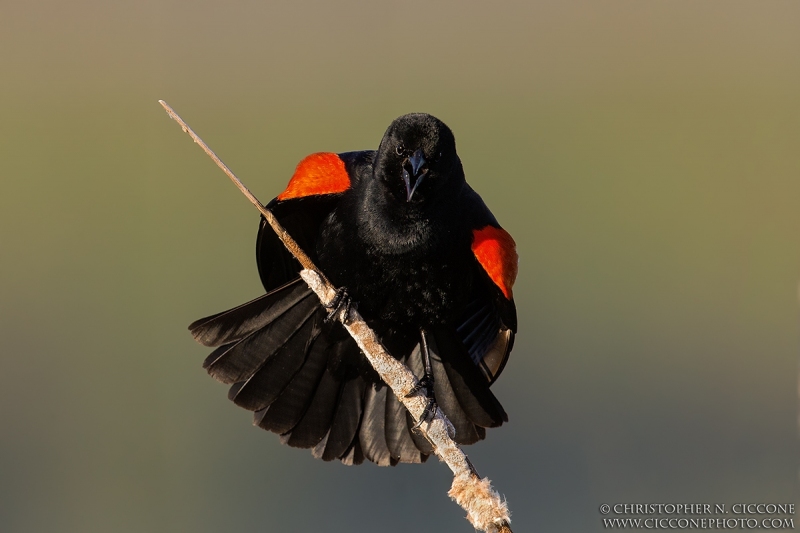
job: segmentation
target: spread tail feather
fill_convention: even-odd
[[[204,361],[204,366],[210,375],[221,382],[231,384],[241,381],[246,381],[298,333],[312,316],[321,306],[316,297],[307,287],[303,297],[291,299],[291,306],[281,301],[277,306],[283,311],[273,316],[260,328],[235,341],[220,346]]]
[[[433,331],[443,366],[454,395],[463,410],[474,424],[481,427],[497,427],[509,419],[499,402],[489,388],[489,384],[477,366],[472,362],[464,345],[456,336],[453,331],[442,328]]]
[[[188,328],[195,339],[200,343],[209,347],[213,347],[239,340],[260,329],[285,312],[311,291],[300,278],[296,279],[260,297],[231,309],[195,321]]]
[[[401,403],[367,364],[354,341],[336,324],[324,325],[325,311],[311,290],[298,279],[241,306],[197,321],[190,326],[191,334],[204,345],[216,346],[203,365],[214,378],[232,385],[228,397],[242,407],[254,411],[254,424],[281,435],[282,442],[294,447],[311,448],[314,456],[327,461],[339,459],[346,464],[359,464],[367,459],[381,466],[424,462],[433,451],[432,446],[420,433],[412,429],[414,422]],[[438,404],[455,428],[455,442],[470,444],[485,438],[485,428],[498,426],[508,418],[501,405],[490,391],[488,383],[455,330],[441,328],[429,332],[429,347],[435,394]],[[409,367],[420,378],[424,373],[420,346],[401,336],[386,339]]]
[[[281,434],[291,431],[301,419],[314,396],[314,392],[325,370],[327,362],[327,345],[322,337],[318,337],[311,346],[302,368],[294,376],[277,399],[266,408],[257,411],[254,415],[254,424],[266,430]]]
[[[303,367],[312,344],[320,334],[322,321],[324,316],[322,309],[318,310],[306,319],[293,334],[288,341],[275,352],[272,356],[268,356],[257,370],[246,381],[235,383],[229,391],[229,399],[241,407],[253,411],[257,411],[269,406],[284,390],[298,371]]]

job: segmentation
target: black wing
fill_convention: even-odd
[[[281,224],[311,259],[316,262],[316,245],[321,225],[337,205],[341,197],[341,192],[332,194],[309,195],[280,200],[280,196],[272,200],[267,206],[273,213]],[[274,232],[262,216],[260,223],[256,246],[256,256],[259,274],[263,285],[268,292],[296,278],[301,268],[299,262],[287,251]],[[351,184],[359,179],[362,174],[370,169],[374,151],[361,151],[338,154],[338,158],[343,162]]]
[[[477,194],[467,186],[466,196],[471,208],[465,211],[474,214],[470,224],[473,229],[474,283],[468,304],[456,324],[456,330],[472,361],[480,370],[490,385],[496,380],[504,368],[513,345],[517,326],[516,308],[511,290],[516,277],[517,259],[515,244],[511,236],[500,227],[495,218]]]

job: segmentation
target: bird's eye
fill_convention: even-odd
[[[396,146],[396,151],[397,155],[403,156],[405,153],[405,147],[401,144],[400,144]]]
[[[438,162],[442,157],[442,152],[438,152],[434,158],[433,157],[433,162]]]

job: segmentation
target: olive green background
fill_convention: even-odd
[[[226,400],[226,388],[210,379],[200,366],[208,350],[195,344],[185,329],[190,321],[260,295],[253,250],[258,214],[156,103],[162,97],[177,110],[264,202],[280,192],[298,160],[310,152],[375,148],[390,120],[405,112],[428,111],[453,128],[468,179],[519,243],[520,273],[515,293],[519,314],[519,340],[496,390],[511,420],[467,453],[509,501],[516,531],[602,531],[599,504],[621,502],[692,503],[795,502],[798,498],[797,385],[800,243],[800,6],[794,1],[400,2],[176,1],[41,1],[0,5],[0,465],[0,528],[3,532],[472,531],[448,496],[449,470],[436,462],[390,469],[323,463],[250,425],[250,415]]]

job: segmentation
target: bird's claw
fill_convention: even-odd
[[[411,428],[414,429],[419,428],[423,422],[432,420],[435,416],[438,408],[435,398],[433,384],[433,376],[426,373],[421,380],[418,381],[406,395],[406,397],[410,397],[424,389],[427,402],[425,407],[417,423]]]
[[[410,397],[414,395],[422,389],[426,389],[426,396],[430,398],[433,393],[433,376],[429,374],[425,374],[422,379],[419,380],[405,396]]]
[[[428,400],[425,408],[419,420],[411,429],[416,429],[420,427],[422,423],[428,421],[432,421],[435,417],[438,409],[438,405],[433,397],[427,399]]]
[[[330,322],[336,319],[338,314],[341,318],[342,323],[347,324],[350,319],[350,310],[357,307],[355,303],[353,303],[345,288],[341,287],[336,289],[334,297],[329,304],[324,307],[329,311],[325,319],[325,322]]]

